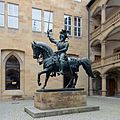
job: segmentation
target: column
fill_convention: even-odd
[[[92,78],[90,78],[90,96],[93,95],[93,89],[92,82]]]
[[[106,74],[102,74],[102,96],[106,96],[107,89],[106,88]]]
[[[106,10],[106,5],[104,3],[101,7],[101,24],[103,24],[105,22],[106,18],[106,12],[105,8]]]
[[[101,44],[101,64],[104,65],[104,59],[103,59],[105,56],[106,49],[105,45],[105,41],[103,40]]]

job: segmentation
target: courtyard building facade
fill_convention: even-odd
[[[48,29],[52,29],[52,34],[55,39],[59,39],[59,32],[63,29],[69,30],[69,40],[68,38],[69,45],[69,49],[67,53],[76,56],[80,57],[80,58],[88,56],[88,30],[87,32],[88,26],[88,16],[86,6],[88,2],[85,0],[0,0],[0,59],[0,97],[5,98],[17,96],[22,97],[30,97],[34,96],[35,89],[40,89],[37,84],[37,75],[39,70],[40,72],[43,68],[38,64],[36,60],[33,59],[33,55],[31,45],[32,41],[44,42],[48,44],[55,51],[57,50],[55,46],[49,41],[46,34]],[[55,78],[50,78],[48,82],[47,88],[63,88],[64,80],[62,76],[59,76]],[[87,82],[88,78],[83,69],[80,69],[77,85],[76,87],[83,87],[87,92]],[[44,74],[41,79],[42,85],[43,87],[45,77]]]
[[[91,94],[97,95],[110,96],[119,96],[120,94],[120,1],[118,0],[91,0],[87,6],[88,7],[89,15],[89,28],[90,34],[89,38],[90,50],[90,57],[92,61],[92,67],[97,78],[95,79],[91,79],[90,82],[90,88]]]

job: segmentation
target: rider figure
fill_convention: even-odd
[[[67,33],[67,31],[62,29],[62,31],[60,31],[60,37],[59,35],[60,40],[56,40],[53,38],[52,37],[50,34],[50,32],[48,29],[47,34],[49,39],[52,43],[56,44],[58,51],[54,53],[58,53],[59,57],[60,65],[59,69],[60,67],[60,73],[63,74],[64,72],[63,73],[63,68],[66,60],[67,62],[68,60],[66,53],[67,49],[68,51],[69,44],[66,40],[65,42],[66,38],[68,38]]]

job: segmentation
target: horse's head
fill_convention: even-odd
[[[49,45],[45,43],[41,42],[34,42],[33,40],[32,45],[33,53],[33,57],[34,59],[38,59],[42,57],[43,59],[43,60],[51,56],[52,54],[53,56],[53,50],[52,50],[50,46],[49,48]]]
[[[32,44],[33,53],[33,57],[34,59],[38,59],[40,54],[39,48],[37,44],[35,44],[37,43],[33,41]]]

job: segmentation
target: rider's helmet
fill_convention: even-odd
[[[67,36],[68,32],[67,30],[63,30],[63,28],[60,32],[60,40],[63,41],[67,38],[68,38],[68,34]]]

